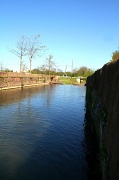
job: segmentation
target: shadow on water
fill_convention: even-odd
[[[94,179],[99,180],[101,180],[102,179],[101,174],[100,166],[99,153],[99,146],[98,141],[95,130],[93,123],[93,119],[92,121],[90,114],[87,109],[86,109],[84,125],[84,138],[85,136],[83,144],[84,148],[84,157],[87,164],[85,167],[86,168],[85,170],[87,175],[87,179],[90,180]]]

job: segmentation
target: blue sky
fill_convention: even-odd
[[[19,71],[19,58],[13,54],[8,51],[7,47],[15,49],[16,44],[19,40],[22,35],[28,36],[30,38],[40,33],[40,39],[43,45],[47,45],[48,51],[43,56],[33,59],[32,68],[35,68],[42,65],[49,54],[53,55],[58,68],[65,70],[66,64],[68,70],[72,70],[71,69],[72,60],[74,68],[78,68],[82,66],[86,66],[95,70],[102,67],[106,63],[111,59],[112,52],[118,49],[119,45],[119,15],[118,10],[119,4],[119,0],[64,0],[0,0],[0,63],[2,63],[4,67],[12,69],[15,71]],[[25,62],[29,69],[29,61],[26,57]]]

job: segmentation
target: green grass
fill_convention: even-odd
[[[68,77],[60,77],[60,82],[66,84],[78,84],[78,83],[75,77],[72,78]]]

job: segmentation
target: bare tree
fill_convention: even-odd
[[[26,56],[27,54],[28,44],[28,40],[25,36],[21,36],[21,39],[17,42],[16,47],[16,49],[9,49],[10,51],[11,52],[20,58],[20,73],[22,71],[23,61],[23,56]]]
[[[40,35],[39,34],[37,35],[32,39],[34,40],[31,40],[29,39],[28,56],[29,56],[30,66],[30,72],[31,74],[31,70],[32,62],[33,58],[38,54],[38,52],[42,50],[45,46],[41,46],[41,43],[39,41]]]
[[[22,64],[22,70],[21,68],[22,72],[26,72],[28,68],[27,67],[25,63]]]
[[[49,73],[49,77],[50,77],[50,73],[52,68],[53,68],[54,65],[55,67],[55,62],[52,60],[53,58],[52,54],[51,56],[50,54],[48,58],[46,58],[47,63],[46,66],[48,69]]]
[[[43,75],[46,69],[45,65],[43,64],[40,68],[39,66],[39,71],[40,69],[43,73]]]
[[[3,69],[3,62],[0,62],[0,70],[2,73]]]

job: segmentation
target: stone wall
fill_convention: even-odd
[[[93,122],[95,124],[95,128],[97,132],[98,139],[99,139],[100,152],[102,167],[103,180],[107,178],[111,180],[119,180],[119,59],[118,61],[109,63],[104,65],[101,69],[97,70],[93,75],[87,78],[86,86],[87,86],[86,96],[87,104],[87,108],[90,112],[92,116]],[[106,170],[106,176],[105,173],[105,168]]]
[[[47,82],[49,81],[49,77],[48,76],[44,76],[40,74],[33,74],[19,73],[7,72],[9,73],[4,72],[0,72],[0,90],[9,88],[20,87],[29,86],[27,85],[31,86],[29,85],[34,85],[38,84],[37,85],[42,83]]]

